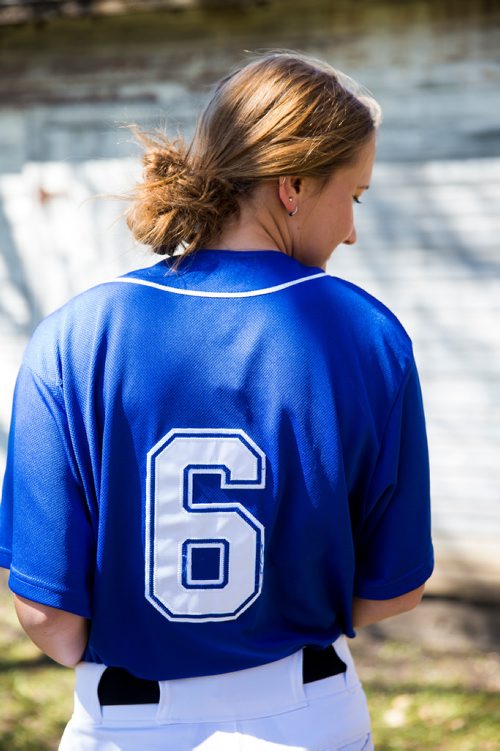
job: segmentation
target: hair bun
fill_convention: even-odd
[[[161,143],[156,143],[154,147],[150,148],[144,152],[143,158],[144,172],[144,179],[147,181],[162,180],[168,181],[177,178],[184,173],[186,169],[185,154],[185,149],[182,143],[178,142],[165,142]]]
[[[143,159],[144,170],[143,181],[136,186],[126,221],[138,241],[151,246],[154,252],[162,254],[173,254],[182,244],[187,252],[202,246],[210,238],[216,238],[225,219],[231,214],[237,213],[239,208],[236,196],[241,192],[241,186],[235,186],[230,179],[207,171],[202,164],[191,162],[184,143],[180,140],[172,141],[163,133],[146,134],[135,131],[136,136],[145,148]]]

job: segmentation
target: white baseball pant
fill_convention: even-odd
[[[337,653],[347,666],[347,672],[303,685],[302,676],[302,652],[264,666],[221,675],[160,682],[160,704],[100,706],[97,695],[98,683],[106,666],[82,662],[76,669],[75,707],[60,744],[59,751],[373,751],[366,699],[355,669],[345,637],[341,637],[333,644]]]

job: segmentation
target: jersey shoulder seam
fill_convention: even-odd
[[[59,392],[63,386],[63,382],[61,378],[56,381],[53,381],[46,378],[25,359],[21,364],[23,366],[30,371],[33,376],[38,379],[46,386],[51,389],[55,390]]]

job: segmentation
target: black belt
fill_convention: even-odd
[[[98,697],[101,705],[158,704],[160,699],[160,690],[158,681],[143,679],[136,677],[123,668],[113,667],[107,667],[101,677],[98,688]],[[332,646],[322,649],[306,646],[303,650],[303,682],[306,684],[345,672],[347,667],[337,654]]]

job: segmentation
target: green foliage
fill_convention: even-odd
[[[360,675],[368,698],[375,742],[378,751],[500,751],[500,655],[496,652],[469,651],[463,647],[459,650],[447,651],[424,648],[414,642],[402,642],[369,638],[369,634],[361,633],[351,646]]]
[[[438,751],[498,751],[500,740],[500,720],[499,716],[500,694],[483,691],[469,691],[456,687],[437,685],[432,689],[421,689],[418,685],[408,686],[400,685],[391,690],[372,684],[365,685],[372,718],[373,730],[377,751],[420,751],[427,749]]]

